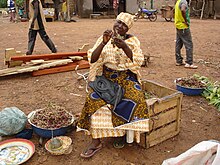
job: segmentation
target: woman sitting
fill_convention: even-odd
[[[144,60],[144,56],[140,47],[140,43],[137,37],[127,33],[133,24],[133,16],[127,13],[120,13],[117,17],[112,30],[106,30],[101,37],[98,38],[93,48],[88,51],[88,57],[90,65],[89,81],[94,81],[97,76],[103,75],[108,79],[118,84],[123,88],[124,94],[123,98],[113,110],[113,105],[108,104],[102,99],[99,96],[91,87],[88,95],[77,126],[77,131],[84,130],[86,134],[92,136],[92,141],[85,150],[81,153],[81,157],[88,158],[94,155],[102,146],[100,139],[104,137],[120,137],[124,136],[127,130],[132,130],[136,131],[135,134],[136,141],[139,142],[138,134],[148,131],[148,112],[144,94],[140,85],[140,75],[139,70]]]

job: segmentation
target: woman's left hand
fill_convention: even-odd
[[[114,38],[114,42],[115,44],[118,48],[122,48],[122,49],[126,47],[127,47],[127,45],[124,40],[118,38]]]

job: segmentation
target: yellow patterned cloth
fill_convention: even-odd
[[[128,70],[128,69],[137,75],[137,78],[140,84],[140,78],[141,76],[139,70],[144,60],[144,54],[143,56],[142,51],[140,48],[140,41],[134,36],[131,37],[125,40],[126,44],[129,46],[133,53],[133,62],[131,61],[123,51],[123,50],[113,46],[113,44],[111,44],[111,40],[107,43],[103,49],[101,54],[97,62],[93,63],[90,64],[90,68],[89,79],[90,81],[94,81],[96,75],[102,75],[103,69],[103,65],[114,70],[123,71]],[[88,59],[90,63],[92,53],[98,46],[103,40],[103,36],[101,36],[97,41],[92,49],[88,50]]]
[[[137,142],[139,138],[138,136],[140,132],[145,132],[149,131],[149,119],[141,120],[132,123],[128,123],[117,127],[113,127],[112,120],[112,114],[108,107],[107,108],[108,104],[97,111],[96,112],[91,118],[91,128],[90,132],[93,138],[112,137],[118,137],[123,136],[126,132],[126,130],[132,130],[136,131],[136,140]]]

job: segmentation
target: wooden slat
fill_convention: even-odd
[[[179,130],[176,130],[176,127],[177,123],[175,122],[171,124],[157,130],[150,133],[150,135],[147,135],[146,138],[146,148],[149,148],[150,147],[158,144],[176,135],[179,133]]]
[[[21,66],[0,70],[0,76],[4,76],[16,74],[22,73],[31,72],[41,69],[43,69],[52,67],[64,65],[70,63],[72,63],[72,60],[70,59],[61,59],[63,60],[59,60],[53,61],[49,63],[45,63],[40,65],[32,66],[24,65],[26,66]]]
[[[154,105],[154,109],[150,108],[149,110],[149,114],[150,118],[152,116],[158,115],[157,114],[166,110],[173,107],[177,106],[177,98],[173,98],[171,99],[167,99],[166,101],[158,103],[157,101]]]
[[[50,54],[34,55],[19,56],[15,56],[11,57],[11,60],[14,61],[22,61],[27,62],[32,60],[41,59],[46,60],[57,59],[68,58],[70,56],[87,56],[87,52],[66,52],[64,53],[58,53]]]
[[[155,120],[153,117],[150,121],[150,130],[155,129],[167,124],[172,122],[178,119],[177,118],[178,110],[176,106],[175,108],[171,109],[170,110],[165,112],[166,113],[160,113],[157,117],[156,115]]]
[[[82,60],[75,62],[62,66],[51,68],[40,70],[39,70],[32,72],[32,76],[38,76],[43,75],[56,73],[68,71],[72,71],[75,70],[76,66],[79,65],[78,69],[85,69],[90,67],[88,66],[90,66],[88,61]]]
[[[154,93],[155,94],[159,97],[162,98],[162,97],[170,95],[176,93],[177,91],[173,89],[169,88],[166,87],[153,81],[147,80],[143,80],[142,82],[142,86],[143,90]]]
[[[181,114],[182,102],[183,94],[181,94],[179,99],[177,101],[177,112],[178,112],[176,117],[177,119],[177,123],[176,128],[179,133],[180,129],[180,125],[181,119]]]

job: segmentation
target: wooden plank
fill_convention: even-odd
[[[151,108],[153,107],[149,108],[149,116],[151,117],[157,115],[157,114],[166,110],[173,107],[177,106],[177,100],[176,98],[172,98],[174,99],[167,100],[163,102],[158,103],[158,102],[155,103],[153,109]]]
[[[4,76],[16,74],[21,73],[31,72],[41,69],[48,68],[56,66],[64,65],[68,63],[72,63],[72,60],[70,59],[61,59],[63,60],[59,60],[48,63],[35,66],[21,66],[0,70],[0,76]]]
[[[79,56],[84,57],[82,56],[87,56],[87,52],[67,52],[63,53],[59,53],[49,54],[35,55],[19,56],[15,56],[11,57],[11,60],[14,61],[22,61],[27,62],[32,60],[41,59],[46,60],[57,59],[68,58],[70,56]]]
[[[140,136],[140,143],[137,144],[141,146],[143,146],[141,147],[147,148],[146,143],[146,134],[148,133],[141,133]]]
[[[165,112],[166,113],[161,113],[157,116],[156,117],[151,119],[150,122],[150,130],[155,129],[167,124],[172,122],[178,119],[177,118],[178,110],[176,106],[175,108],[171,109],[170,110]]]
[[[142,82],[142,86],[143,90],[154,93],[155,94],[159,97],[162,98],[162,97],[170,95],[176,93],[177,91],[173,89],[169,88],[168,88],[157,83],[149,80],[143,80]]]
[[[183,94],[181,94],[179,99],[177,101],[177,112],[178,112],[176,117],[177,119],[177,123],[176,128],[179,133],[180,129],[180,125],[181,119],[181,114],[182,102]]]
[[[156,131],[151,132],[150,134],[146,136],[146,148],[148,148],[152,146],[156,145],[174,136],[178,134],[179,132],[176,128],[177,123],[175,122],[173,123],[172,123],[166,126],[156,130]]]
[[[58,73],[62,72],[71,71],[75,70],[76,66],[79,65],[78,69],[85,69],[90,67],[89,62],[84,60],[80,60],[80,61],[75,62],[62,66],[51,68],[40,70],[39,70],[32,72],[32,76],[37,76],[49,74]]]

